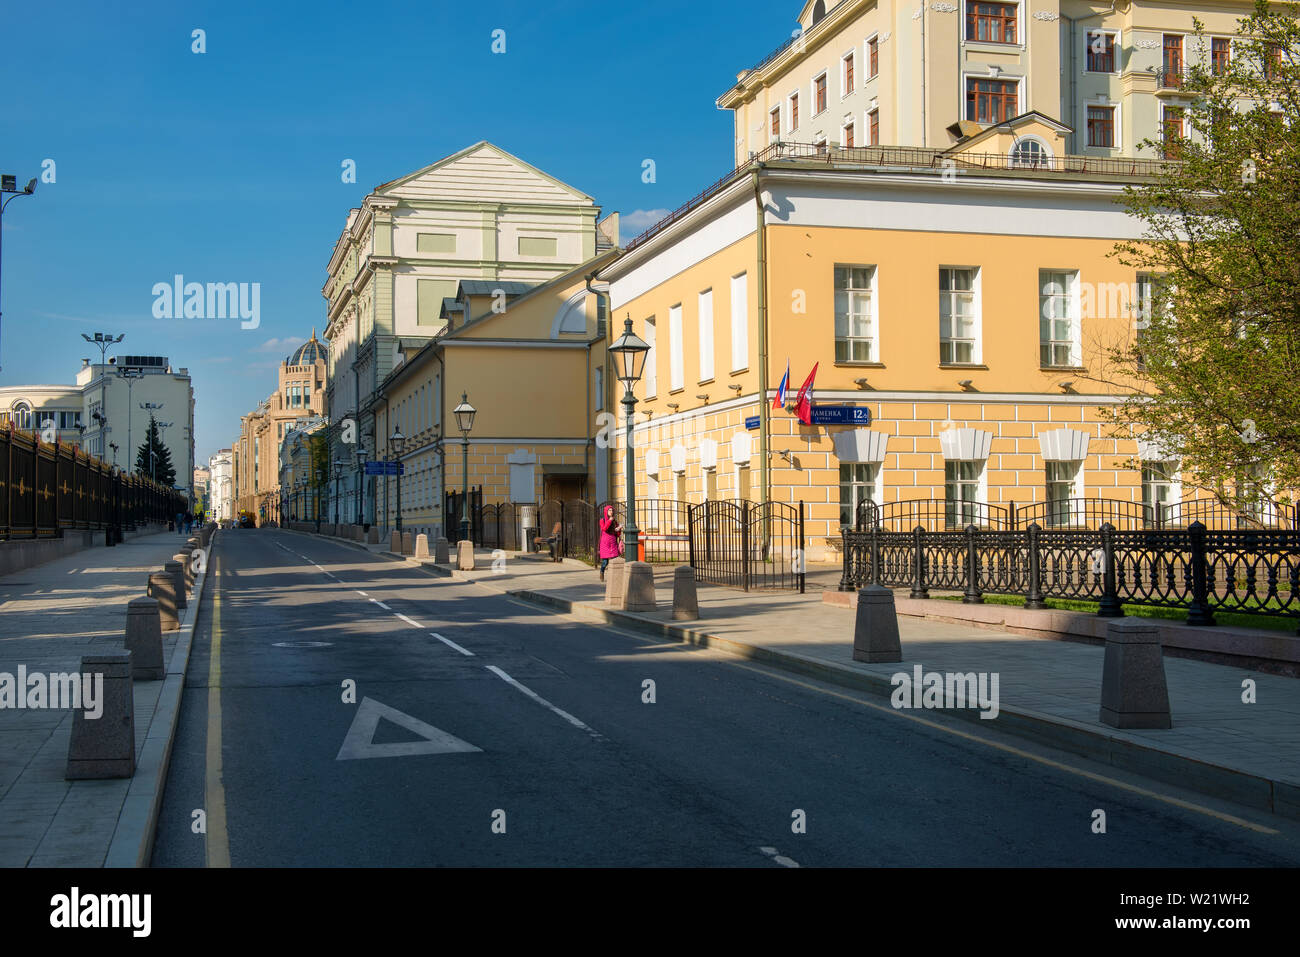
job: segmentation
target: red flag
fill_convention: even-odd
[[[813,369],[801,387],[797,396],[797,414],[800,422],[806,425],[811,425],[811,390],[819,363],[815,363]]]

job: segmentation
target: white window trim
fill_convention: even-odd
[[[881,145],[871,143],[871,121],[870,123],[871,113],[879,113],[879,107],[872,108],[869,104],[867,108],[863,112],[863,135],[864,133],[863,145],[869,147],[873,145]]]
[[[1025,95],[1025,83],[1026,77],[999,73],[997,77],[991,77],[987,72],[963,71],[961,89],[961,116],[966,117],[966,101],[969,80],[987,80],[994,79],[1002,81],[1014,81],[1016,85],[1016,107],[1011,116],[1018,116],[1026,112]]]
[[[795,110],[795,104],[801,92],[797,89],[787,95],[785,102],[785,109],[787,125],[787,132],[792,134],[799,128],[794,124]]]
[[[960,363],[950,364],[959,367],[967,365],[983,365],[982,343],[982,267],[968,264],[962,265],[940,263],[938,269],[947,269],[972,270],[974,274],[972,285],[972,302],[974,313],[974,345],[971,363]],[[936,315],[936,321],[940,319],[940,315]]]
[[[1118,28],[1112,28],[1102,27],[1099,32],[1115,36],[1114,51],[1114,63],[1115,69],[1109,72],[1087,70],[1087,54],[1090,47],[1092,32],[1099,28],[1089,28],[1084,31],[1083,75],[1119,77],[1123,71],[1121,67],[1122,49],[1122,30]]]
[[[856,48],[852,48],[840,57],[840,67],[841,101],[854,93],[860,85],[860,80],[856,55]],[[853,90],[847,89],[847,63],[853,59],[855,85]]]
[[[729,278],[729,326],[731,350],[731,371],[736,372],[748,368],[749,341],[748,336],[748,283],[747,270]],[[745,310],[740,319],[744,324],[743,333],[737,334],[737,316],[735,298],[735,281],[743,278],[745,291]],[[745,345],[743,350],[737,350],[738,343]]]
[[[715,311],[713,307],[713,290],[711,287],[697,293],[697,319],[699,343],[699,382],[703,383],[714,379],[716,367]],[[707,323],[701,306],[708,301],[708,318]],[[704,361],[707,353],[708,360],[707,369]]]
[[[1053,169],[1055,164],[1055,155],[1050,145],[1040,136],[1033,134],[1028,134],[1015,137],[1008,152],[1008,161],[1014,160],[1016,151],[1020,144],[1024,142],[1032,142],[1038,144],[1043,150],[1046,155],[1048,169]]]
[[[678,303],[670,307],[668,313],[668,341],[670,357],[669,388],[670,393],[684,389],[685,378],[684,371],[684,321],[682,304]]]
[[[875,40],[877,44],[877,55],[879,60],[880,49],[879,32],[868,35],[864,40],[862,48],[863,58],[863,84],[879,77],[879,73],[868,75],[864,74],[866,70],[871,68],[870,59],[870,45],[872,40]]]
[[[776,142],[780,140],[781,131],[785,126],[782,115],[782,105],[778,103],[776,107],[767,111],[767,127],[769,142]],[[774,113],[777,117],[777,132],[774,137],[771,130],[771,120]]]
[[[819,111],[812,113],[810,118],[816,118],[829,110],[831,99],[831,92],[829,88],[829,70],[824,70],[813,76],[810,82],[810,104],[812,109],[816,110],[817,102],[816,92],[817,82],[820,79],[825,78],[827,86],[826,107]]]
[[[1014,3],[1017,8],[1016,20],[1017,26],[1016,34],[1018,40],[1014,43],[1006,43],[999,41],[977,40],[969,40],[965,37],[968,18],[968,7],[971,2],[980,2],[980,0],[963,0],[959,14],[961,18],[958,28],[959,43],[964,46],[968,44],[981,44],[999,47],[1005,49],[1018,49],[1022,50],[1026,48],[1028,33],[1028,26],[1026,22],[1026,6],[1023,0],[983,0],[983,2]]]
[[[1182,112],[1179,119],[1180,125],[1180,137],[1186,138],[1187,132],[1187,115],[1188,107],[1182,104],[1161,103],[1160,107],[1159,116],[1159,130],[1161,143],[1163,143],[1166,129],[1166,114],[1169,109],[1177,109]]]
[[[642,336],[649,346],[643,373],[643,379],[645,383],[647,399],[658,395],[658,371],[657,367],[658,355],[658,334],[659,330],[654,316],[646,318],[643,322],[643,333],[647,333],[652,326],[655,330],[653,334]]]
[[[1080,135],[1082,148],[1087,149],[1118,151],[1123,149],[1122,103],[1108,99],[1085,101],[1083,103],[1082,129]],[[1087,119],[1087,107],[1110,107],[1113,111],[1113,137],[1114,145],[1110,147],[1098,146],[1091,146],[1088,142]]]
[[[1070,367],[1077,368],[1082,366],[1082,352],[1081,348],[1082,332],[1082,322],[1081,273],[1078,268],[1060,267],[1039,267],[1039,315],[1041,320],[1042,306],[1043,273],[1062,273],[1068,276],[1070,285],[1069,291],[1071,330]],[[1040,326],[1040,347],[1042,343]],[[1061,367],[1043,367],[1047,368],[1063,368]]]
[[[870,320],[871,325],[870,332],[871,349],[869,358],[865,360],[833,360],[833,364],[851,365],[860,364],[864,362],[873,364],[882,362],[880,344],[880,326],[878,310],[879,299],[878,278],[879,264],[834,263],[834,266],[846,268],[866,268],[870,270],[870,284],[869,288],[871,305]],[[832,272],[832,296],[835,291],[833,285],[834,280]]]
[[[847,142],[846,131],[853,126],[855,133],[855,141],[857,138],[858,128],[853,116],[849,116],[844,119],[840,126],[840,144],[842,148],[847,148]],[[855,147],[861,144],[855,143]]]

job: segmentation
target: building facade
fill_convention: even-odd
[[[394,398],[384,394],[383,382],[446,327],[444,301],[456,297],[462,281],[485,281],[502,290],[502,298],[545,282],[593,258],[597,252],[599,210],[591,198],[491,144],[483,141],[418,171],[379,186],[351,214],[333,249],[323,290],[327,305],[326,337],[330,344],[327,408],[334,459],[353,463],[346,476],[346,511],[355,518],[360,492],[363,524],[378,521],[383,483],[365,479],[358,457],[383,454],[383,431],[376,421]]]
[[[1254,8],[1248,0],[1217,2],[1130,0],[1121,3],[1050,0],[999,2],[960,0],[916,4],[881,0],[818,0],[805,5],[790,36],[756,66],[738,74],[735,85],[716,100],[719,107],[734,113],[734,156],[737,167],[776,142],[854,146],[946,147],[955,140],[950,128],[962,122],[989,125],[1033,111],[1058,119],[1068,130],[1064,147],[1069,154],[1096,157],[1154,157],[1138,145],[1145,139],[1161,140],[1168,130],[1182,133],[1189,100],[1182,92],[1182,81],[1193,62],[1212,66],[1233,55],[1238,21]],[[1193,18],[1203,21],[1207,35],[1203,43],[1194,38]]]
[[[222,449],[209,458],[211,515],[214,520],[221,521],[233,520],[235,513],[234,508],[232,462],[232,449]]]

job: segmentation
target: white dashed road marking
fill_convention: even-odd
[[[773,861],[789,868],[800,868],[799,864],[790,858],[783,855],[778,854],[777,849],[769,846],[764,846],[757,848],[761,853],[772,858]]]
[[[422,625],[410,618],[400,613],[395,613],[395,617],[399,618],[413,627],[418,629],[423,627]]]
[[[495,665],[486,667],[505,681],[540,704],[558,715],[576,727],[586,732],[596,739],[603,739],[603,735],[588,726],[572,715],[554,705],[514,679]]]
[[[435,638],[466,656],[475,656],[474,653],[436,632],[428,633]]]

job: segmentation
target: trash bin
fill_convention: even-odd
[[[520,535],[520,550],[526,553],[534,550],[533,539],[537,536],[538,520],[538,509],[536,505],[519,505]]]

